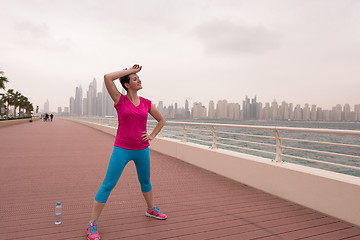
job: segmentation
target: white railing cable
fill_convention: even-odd
[[[216,138],[218,139],[232,141],[236,142],[247,143],[261,145],[273,147],[275,147],[275,145],[273,144],[269,144],[265,143],[255,142],[243,140],[231,139],[219,137]]]
[[[286,146],[280,146],[283,148],[295,150],[305,151],[309,152],[313,152],[318,153],[331,155],[345,157],[352,158],[356,158],[360,159],[360,156],[351,155],[338,153],[334,152],[329,152],[316,150],[310,149],[299,148]]]
[[[282,140],[287,141],[303,142],[310,143],[322,144],[327,145],[340,146],[349,147],[353,147],[360,148],[360,145],[345,144],[341,143],[324,142],[320,141],[315,141],[299,139],[283,138],[282,139]]]
[[[274,155],[277,153],[266,151],[260,150],[252,148],[241,147],[232,145],[230,145],[222,143],[217,143],[218,145],[222,145],[227,147],[241,149],[246,150],[259,152],[268,154],[272,154]]]
[[[275,139],[275,137],[271,136],[254,135],[250,134],[235,133],[233,132],[222,132],[216,131],[216,133],[218,133],[230,135],[244,136],[249,137],[247,136],[261,138]]]

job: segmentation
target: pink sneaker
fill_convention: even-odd
[[[145,215],[148,217],[152,217],[160,220],[164,220],[168,218],[167,217],[164,213],[160,212],[159,208],[156,206],[152,209],[150,209],[148,208]]]
[[[100,240],[100,236],[97,230],[97,225],[95,220],[94,219],[93,223],[90,223],[87,228],[87,239],[90,240]]]

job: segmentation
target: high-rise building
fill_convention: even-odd
[[[256,95],[252,100],[251,98],[250,114],[250,119],[254,120],[258,119],[258,110],[257,112],[258,104],[256,99]]]
[[[158,104],[157,108],[161,114],[165,116],[165,113],[163,101],[159,101]]]
[[[115,113],[114,102],[111,98],[108,92],[107,91],[104,80],[103,82],[102,91],[102,104],[101,115],[104,116],[115,116]]]
[[[316,105],[313,104],[311,107],[310,116],[310,120],[313,121],[317,121],[318,117],[317,119],[317,110]]]
[[[213,119],[215,118],[215,106],[214,101],[211,100],[209,103],[209,107],[208,112],[209,110],[208,114],[208,118]]]
[[[256,105],[258,105],[257,108],[258,113],[257,114],[258,117],[257,120],[262,120],[264,119],[263,112],[262,103],[260,102]],[[240,118],[242,121],[241,115]]]
[[[293,103],[289,103],[289,118],[290,120],[294,120],[294,112]]]
[[[75,95],[74,108],[74,115],[79,116],[83,115],[83,96],[82,87],[81,85],[78,87],[76,87]]]
[[[168,115],[167,113],[168,118],[173,118],[171,119],[175,118],[175,109],[173,105],[170,105],[168,108]]]
[[[274,99],[271,106],[271,120],[279,120],[278,113],[278,105],[275,99]]]
[[[174,112],[175,118],[178,114],[178,103],[175,103],[174,106],[175,110],[174,108]]]
[[[300,105],[299,104],[297,105],[296,106],[294,110],[294,120],[297,121],[301,121],[302,119],[302,110]]]
[[[263,113],[264,117],[263,119],[267,121],[271,120],[271,110],[270,103],[266,102],[268,103],[265,103],[265,108],[264,106]]]
[[[44,104],[44,111],[45,113],[49,113],[50,111],[49,100],[47,100]]]
[[[69,105],[70,107],[70,115],[76,115],[74,114],[75,108],[75,101],[74,97],[70,97]]]
[[[287,104],[284,100],[279,108],[279,113],[278,113],[280,121],[281,120],[288,120],[289,118],[289,107],[288,102]]]
[[[336,106],[332,108],[331,115],[331,121],[336,121],[338,122],[342,120],[342,106],[339,104],[336,105]]]
[[[242,107],[244,119],[246,120],[250,118],[250,99],[246,96],[245,95],[245,100],[243,102],[243,109]]]
[[[227,118],[233,120],[240,120],[240,104],[236,103],[228,103],[228,113]]]
[[[185,102],[185,117],[186,119],[190,118],[190,116],[189,103],[187,99]]]
[[[351,111],[350,106],[349,104],[345,104],[343,110],[343,116],[344,114],[343,120],[346,121],[351,121],[351,116],[350,118]]]
[[[93,116],[97,115],[96,113],[97,105],[96,107],[97,101],[96,102],[97,92],[97,85],[95,77],[92,82],[91,82],[89,86],[89,90],[87,92],[87,115],[89,116]]]
[[[192,115],[194,119],[203,119],[207,117],[206,114],[206,110],[205,106],[202,106],[202,103],[198,103],[196,101],[193,105],[193,108]]]
[[[360,121],[360,104],[358,104],[354,106],[355,118],[354,120],[356,121]]]
[[[62,113],[62,107],[58,107],[58,115],[61,115]]]
[[[305,107],[303,109],[303,118],[302,120],[306,121],[310,121],[310,109],[309,104],[305,104]]]
[[[82,102],[82,106],[83,112],[82,110],[82,115],[86,116],[90,115],[88,113],[88,100],[87,98],[83,98]]]
[[[331,111],[329,110],[323,110],[322,112],[323,120],[326,121],[331,121]]]
[[[216,114],[216,118],[219,119],[226,119],[228,114],[227,111],[228,113],[228,108],[227,104],[228,106],[227,100],[219,100],[217,103]]]
[[[322,109],[323,108],[318,107],[316,111],[316,120],[319,121],[324,121],[324,115]]]

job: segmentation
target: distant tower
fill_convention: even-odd
[[[50,100],[47,100],[44,105],[44,111],[45,113],[49,113],[50,112],[49,101]]]
[[[79,116],[81,116],[83,113],[83,94],[82,87],[81,85],[78,87],[76,87],[75,95],[74,108],[74,115]]]
[[[278,114],[278,105],[275,99],[274,99],[271,106],[271,120],[277,120],[279,119]]]
[[[208,118],[213,119],[215,118],[215,106],[213,101],[211,100],[209,103]]]
[[[70,115],[74,115],[75,105],[75,101],[74,97],[70,97],[69,105],[70,107]]]
[[[310,116],[310,120],[312,121],[316,121],[318,120],[317,111],[316,105],[313,104],[311,107]]]
[[[185,118],[190,118],[190,116],[189,103],[187,99],[185,102]]]

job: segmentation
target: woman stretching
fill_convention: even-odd
[[[143,68],[138,65],[134,65],[130,69],[109,73],[104,76],[104,79],[107,90],[114,102],[118,117],[118,127],[113,150],[105,178],[96,196],[94,201],[90,223],[87,228],[87,236],[88,240],[99,240],[100,238],[96,223],[107,201],[111,191],[115,186],[124,168],[129,161],[133,160],[135,164],[142,192],[147,204],[146,216],[162,220],[166,220],[167,216],[159,211],[159,208],[154,205],[152,194],[152,187],[150,181],[150,168],[149,141],[155,138],[165,124],[165,119],[152,103],[147,99],[138,96],[137,92],[142,89],[140,77],[136,74]],[[158,122],[155,128],[149,136],[146,129],[148,114],[149,112]],[[127,95],[121,95],[113,81],[120,78],[121,86],[127,91]]]

